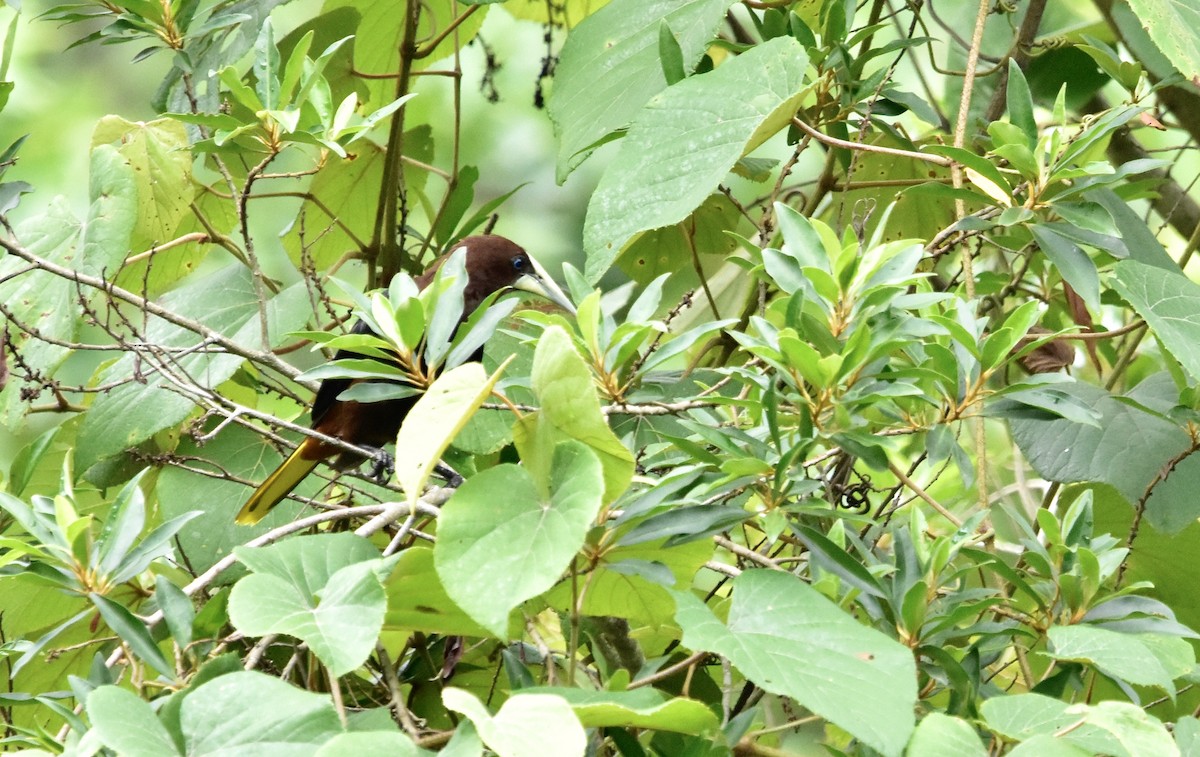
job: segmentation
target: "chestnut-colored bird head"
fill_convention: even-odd
[[[442,263],[458,250],[466,249],[465,264],[469,279],[464,295],[464,313],[473,312],[491,293],[511,289],[526,291],[547,299],[574,314],[575,308],[550,275],[521,247],[507,238],[496,235],[479,235],[464,238],[416,280],[423,290]]]

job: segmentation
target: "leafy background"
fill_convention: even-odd
[[[837,0],[610,0],[376,3],[128,1],[4,11],[0,180],[0,291],[6,328],[0,457],[0,660],[9,675],[0,703],[6,747],[37,753],[380,752],[623,754],[1185,754],[1196,750],[1195,462],[1200,290],[1186,275],[1197,242],[1195,9],[1185,2],[863,5]],[[383,337],[355,347],[429,355],[428,392],[398,437],[395,481],[320,471],[259,528],[234,526],[232,513],[304,432],[314,378],[363,366],[314,367],[340,345],[348,318],[369,318]],[[579,315],[502,304],[453,336],[453,276],[417,297],[405,278],[467,234],[487,227],[519,240],[566,284]],[[439,456],[465,474],[462,487],[423,489]],[[483,366],[463,362],[471,339],[488,342]]]

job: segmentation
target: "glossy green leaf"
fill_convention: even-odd
[[[654,98],[637,118],[590,200],[584,232],[584,246],[588,256],[585,274],[594,283],[608,269],[631,239],[642,232],[681,222],[706,200],[742,156],[787,125],[800,100],[808,56],[792,37],[778,37],[729,60],[710,73],[686,79]],[[707,114],[699,121],[697,110]]]
[[[1119,262],[1114,268],[1113,286],[1147,322],[1155,335],[1195,380],[1200,380],[1200,287],[1178,271],[1170,271],[1131,259]]]
[[[1015,59],[1009,58],[1006,96],[1009,120],[1023,132],[1027,140],[1026,146],[1031,148],[1037,143],[1038,133],[1032,98],[1027,80],[1020,66]]]
[[[1129,256],[1133,260],[1171,272],[1178,273],[1179,268],[1140,215],[1126,202],[1110,189],[1104,188],[1088,191],[1084,196],[1089,200],[1097,203],[1107,211],[1129,251]]]
[[[630,545],[667,538],[669,544],[681,543],[724,531],[750,518],[751,514],[743,509],[722,505],[692,505],[675,507],[647,518],[622,535],[620,541],[621,545]]]
[[[133,381],[132,376],[146,374],[142,357],[133,353],[128,353],[98,374],[96,381],[101,384],[125,382],[98,397],[82,420],[76,450],[76,465],[81,471],[142,442],[163,429],[174,426],[196,410],[193,400],[168,388],[175,386],[158,372],[145,376],[145,382]],[[251,345],[261,342],[257,301],[251,276],[244,266],[235,264],[195,279],[161,299],[164,307],[233,339],[241,338]],[[243,361],[238,355],[202,352],[177,357],[175,368],[197,378],[206,388],[215,388],[229,378]],[[266,305],[273,341],[281,342],[287,325],[295,326],[296,307],[307,304],[305,289],[301,286],[289,288]],[[144,337],[147,341],[169,347],[194,347],[200,339],[194,332],[151,316]]]
[[[1075,243],[1050,228],[1036,224],[1028,227],[1042,251],[1051,261],[1062,277],[1082,298],[1092,312],[1098,312],[1100,307],[1100,291],[1099,278],[1095,264],[1087,254]]]
[[[795,576],[781,572],[758,569],[745,571],[733,581],[733,598],[727,622],[722,624],[706,606],[690,592],[676,592],[677,620],[683,631],[683,643],[690,649],[711,651],[727,658],[748,678],[771,693],[789,696],[885,755],[900,755],[915,726],[913,708],[917,698],[915,661],[912,652],[877,630],[866,627]]]
[[[113,503],[96,543],[96,567],[101,575],[110,575],[123,562],[139,536],[145,524],[145,498],[140,488],[146,471],[142,471],[121,489]]]
[[[314,757],[342,757],[347,754],[357,757],[417,757],[423,753],[410,738],[398,732],[378,731],[352,732],[339,734],[326,742],[314,753]]]
[[[168,661],[152,638],[145,624],[124,606],[103,595],[91,593],[89,597],[105,622],[130,648],[141,660],[147,663],[168,679],[174,679],[175,675],[174,666]]]
[[[93,691],[87,698],[87,714],[102,743],[117,753],[131,757],[157,757],[183,754],[148,703],[131,692],[116,686],[103,686]]]
[[[559,696],[540,693],[517,693],[508,698],[493,717],[482,703],[472,694],[463,689],[448,687],[442,692],[442,700],[446,707],[467,717],[474,725],[482,741],[500,757],[545,757],[547,746],[552,744],[555,755],[563,757],[583,757],[588,740],[585,731],[569,705]]]
[[[685,73],[692,71],[713,37],[733,0],[614,0],[587,18],[567,37],[555,75],[556,84],[548,105],[559,143],[557,178],[560,183],[590,152],[598,142],[632,122],[644,103],[667,86],[659,56],[660,24],[667,22],[677,40]]]
[[[560,327],[554,326],[544,332],[535,349],[532,373],[533,388],[541,410],[524,416],[514,429],[514,438],[522,460],[538,485],[544,489],[551,476],[550,466],[558,443],[570,439],[583,442],[598,456],[604,473],[603,496],[606,503],[613,501],[628,487],[633,474],[633,456],[611,430],[601,410],[590,371],[575,349],[570,337]]]
[[[400,552],[394,571],[385,583],[388,602],[384,623],[386,631],[400,631],[406,634],[415,631],[430,633],[482,637],[489,632],[455,604],[447,593],[435,568],[433,548],[423,546],[412,546]]]
[[[384,620],[387,599],[382,584],[396,558],[379,558],[376,550],[366,540],[348,533],[297,537],[275,545],[254,549],[240,548],[234,552],[254,572],[237,583],[230,596],[229,613],[232,624],[246,635],[257,636],[283,632],[303,640],[336,677],[346,674],[362,664],[374,648]]]
[[[311,754],[322,744],[343,731],[330,696],[301,690],[273,677],[254,671],[226,673],[204,683],[190,692],[180,708],[179,723],[187,754]]]
[[[985,757],[988,753],[973,726],[965,720],[938,712],[932,712],[920,721],[908,745],[907,754],[915,757]]]
[[[132,229],[133,254],[173,239],[180,224],[189,213],[189,207],[194,195],[191,170],[193,161],[184,124],[170,117],[146,122],[131,122],[110,114],[98,122],[92,136],[93,148],[103,145],[112,145],[130,168],[136,191],[136,223]]]
[[[682,50],[678,41],[675,37],[667,20],[663,19],[659,27],[659,54],[664,78],[668,86],[672,85],[685,78],[686,74]]]
[[[505,638],[509,612],[526,600],[551,588],[566,570],[580,548],[601,506],[602,474],[599,461],[587,446],[575,441],[565,441],[555,449],[548,491],[540,490],[524,467],[501,465],[482,472],[468,479],[443,508],[439,521],[439,536],[434,552],[436,569],[448,594],[470,616],[497,636]]]
[[[1200,457],[1192,453],[1172,466],[1166,476],[1155,483],[1145,506],[1146,520],[1157,530],[1166,534],[1175,534],[1196,522],[1200,515],[1200,499],[1194,495],[1200,490]]]
[[[260,28],[255,44],[255,56],[252,68],[255,80],[256,93],[262,105],[261,109],[274,109],[278,107],[280,82],[279,78],[280,62],[279,53],[275,43],[273,26],[269,18]]]
[[[478,408],[490,395],[503,370],[503,365],[489,377],[480,363],[465,363],[438,377],[407,414],[399,431],[396,443],[395,477],[403,488],[410,506],[414,506],[423,492],[423,487],[448,446]]]
[[[1182,428],[1161,416],[1139,408],[1138,403],[1162,413],[1175,404],[1178,394],[1168,377],[1161,375],[1143,381],[1128,394],[1133,403],[1110,395],[1101,388],[1081,383],[1059,384],[1057,390],[1069,393],[1100,414],[1095,426],[1062,418],[1012,418],[1010,422],[1013,438],[1031,465],[1047,480],[1064,482],[1097,481],[1111,484],[1130,502],[1137,502],[1165,464],[1188,448],[1188,436]]]
[[[1195,657],[1188,643],[1182,639],[1171,638],[1173,650],[1151,635],[1127,634],[1088,625],[1052,626],[1047,633],[1052,646],[1050,655],[1056,659],[1078,661],[1094,665],[1103,673],[1132,684],[1154,686],[1165,691],[1173,698],[1176,690],[1172,680],[1191,671],[1195,664]],[[1153,652],[1146,642],[1147,637],[1155,645]]]
[[[655,689],[648,687],[624,691],[591,690],[561,687],[539,687],[536,692],[556,695],[567,701],[585,728],[620,727],[643,728],[699,734],[710,733],[718,727],[718,721],[713,711],[698,700],[683,698],[672,698]]]
[[[192,641],[195,612],[191,598],[164,576],[156,576],[154,599],[163,613],[164,619],[175,643],[181,649],[185,649]]]

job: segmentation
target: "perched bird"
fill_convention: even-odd
[[[365,449],[361,455],[313,437],[306,437],[292,454],[256,490],[236,516],[236,523],[247,525],[257,523],[323,460],[336,457],[333,463],[339,470],[355,467],[370,455],[381,458],[383,445],[394,441],[403,420],[418,398],[414,396],[373,402],[342,401],[337,397],[354,382],[347,378],[330,378],[321,382],[312,408],[311,423],[314,430]],[[537,294],[572,312],[574,307],[548,274],[520,246],[500,235],[480,235],[463,239],[451,251],[434,262],[416,281],[419,289],[428,286],[441,264],[455,251],[465,248],[468,280],[464,293],[463,319],[467,318],[491,293],[509,290],[521,290]],[[367,327],[360,322],[353,328],[356,333],[367,333]],[[334,359],[351,357],[355,354],[342,351]]]

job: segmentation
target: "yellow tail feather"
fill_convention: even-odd
[[[251,496],[236,516],[235,523],[243,525],[252,525],[257,523],[284,498],[316,467],[318,459],[306,459],[301,456],[307,445],[307,439],[269,476]]]

